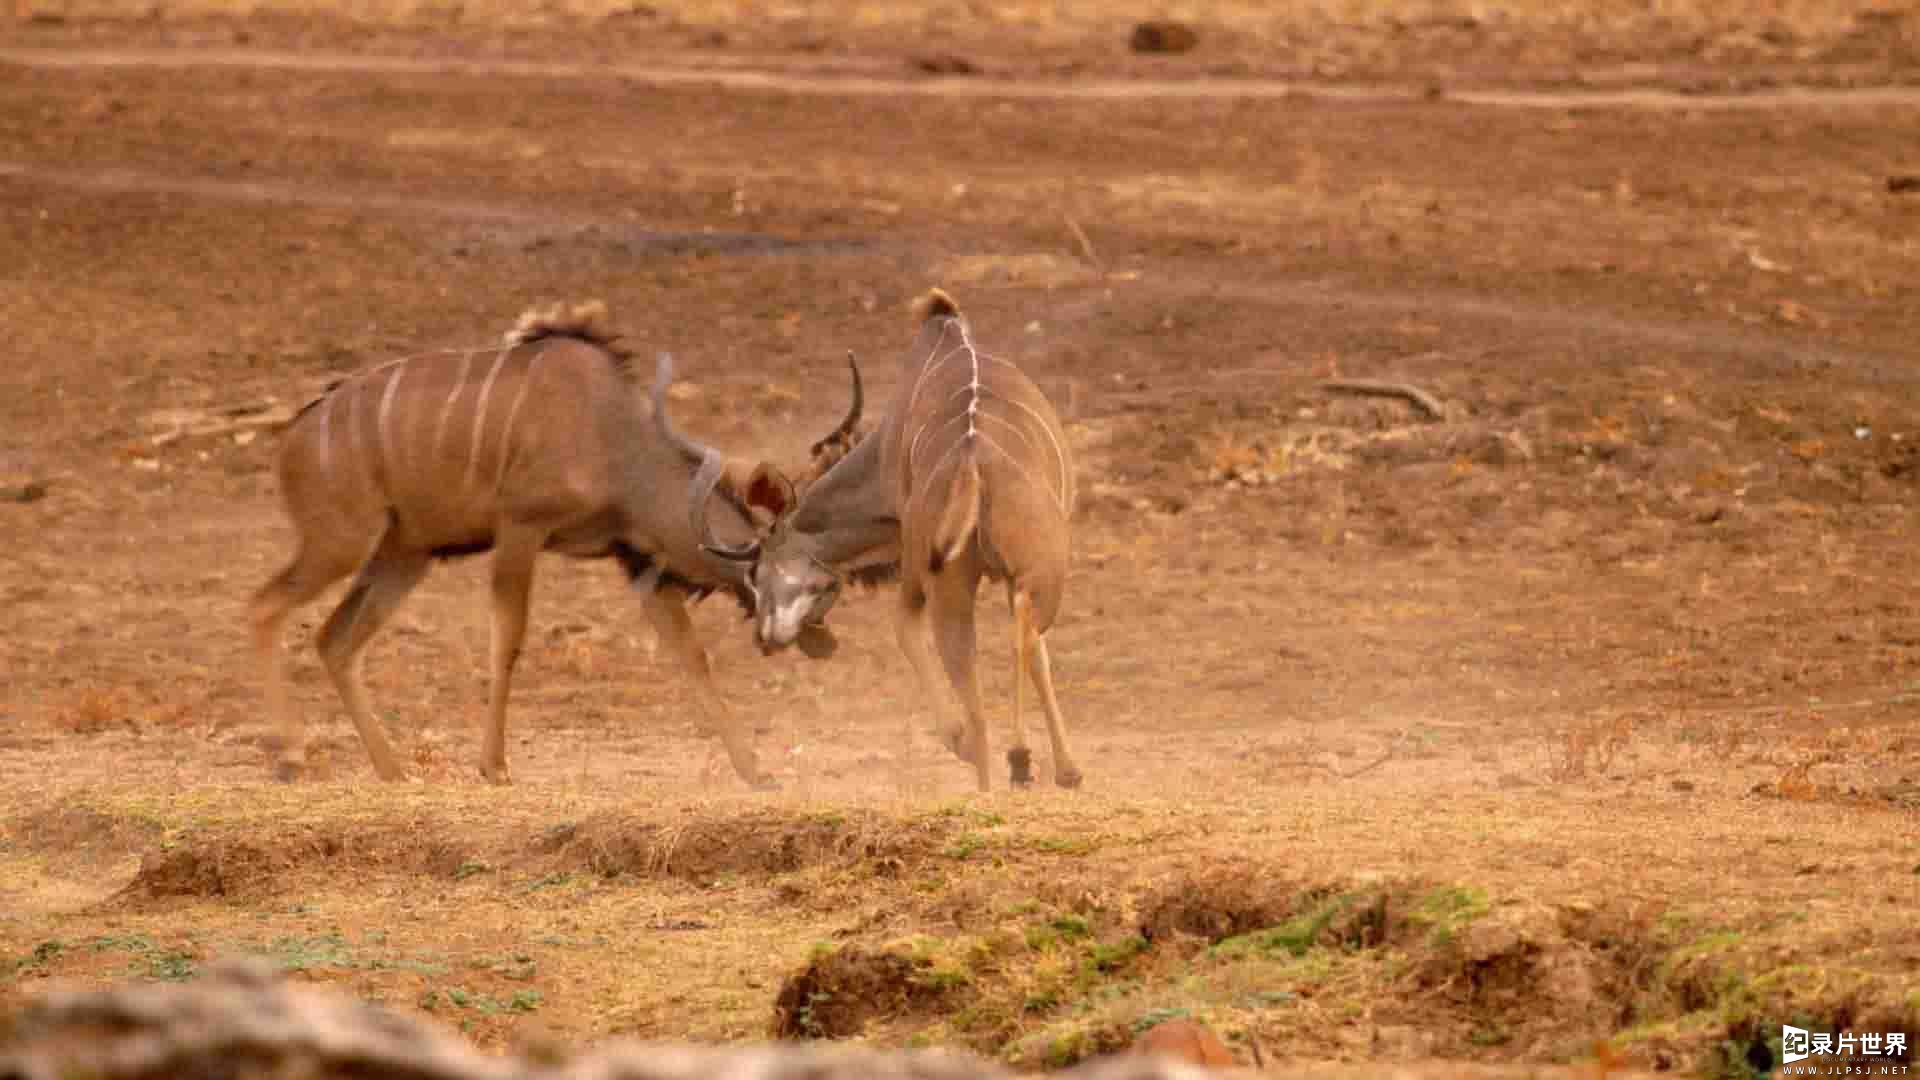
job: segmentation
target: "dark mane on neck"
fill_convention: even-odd
[[[620,343],[621,334],[613,325],[606,305],[602,300],[595,299],[572,305],[562,302],[525,310],[502,340],[510,348],[550,339],[570,339],[593,345],[606,353],[625,378],[637,379],[633,352]]]

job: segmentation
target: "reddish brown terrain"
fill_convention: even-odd
[[[1194,22],[1189,52],[1131,52],[1136,11],[1092,3],[488,5],[27,3],[0,36],[0,597],[0,1008],[57,981],[186,980],[223,955],[263,954],[305,978],[445,1019],[488,1048],[543,1039],[833,1037],[962,1048],[1037,1068],[1121,1048],[1157,1021],[1189,1016],[1271,1063],[1625,1064],[1738,1076],[1773,1064],[1781,1025],[1919,1034],[1920,576],[1915,573],[1920,381],[1920,13],[1905,4],[1491,6],[1344,1],[1285,16],[1233,2]],[[983,795],[932,737],[882,591],[841,601],[837,658],[759,657],[731,604],[697,608],[695,623],[784,788],[746,792],[699,729],[693,683],[667,663],[611,564],[543,563],[510,729],[511,788],[477,777],[488,628],[482,560],[440,568],[371,651],[371,692],[420,785],[379,785],[309,647],[327,601],[297,615],[289,646],[317,776],[275,786],[260,684],[246,648],[246,599],[290,554],[273,478],[274,421],[333,377],[416,350],[491,344],[533,303],[603,297],[639,349],[675,352],[681,423],[725,447],[796,462],[844,408],[849,347],[884,401],[917,294],[938,283],[1057,397],[1081,462],[1073,584],[1051,643],[1087,786]],[[998,595],[982,604],[985,678],[1004,746],[1010,621]],[[1442,410],[1328,389],[1333,378],[1407,382]],[[895,759],[907,724],[919,725],[904,786]]]

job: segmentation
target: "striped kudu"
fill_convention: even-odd
[[[959,308],[937,288],[916,303],[919,332],[905,360],[903,381],[882,424],[805,492],[762,539],[741,543],[714,538],[706,517],[719,466],[709,465],[692,500],[706,550],[751,566],[757,638],[764,652],[783,648],[825,618],[852,566],[877,559],[898,561],[901,588],[897,637],[938,712],[942,696],[926,638],[931,628],[948,676],[965,705],[967,730],[941,720],[941,741],[976,768],[980,789],[990,789],[988,737],[976,665],[975,601],[981,578],[1006,582],[1015,625],[1013,744],[1007,754],[1013,784],[1033,782],[1022,699],[1022,673],[1032,676],[1047,720],[1057,784],[1078,787],[1083,775],[1072,759],[1044,636],[1057,617],[1068,573],[1071,514],[1075,496],[1073,466],[1061,422],[1041,390],[1010,361],[978,350]]]
[[[740,563],[703,552],[690,524],[687,500],[697,466],[722,457],[673,429],[663,395],[672,378],[670,357],[660,355],[649,408],[643,404],[634,359],[606,326],[603,304],[527,311],[498,348],[428,354],[401,360],[337,381],[304,408],[287,428],[277,465],[281,495],[299,540],[296,556],[251,601],[253,640],[282,739],[276,771],[283,780],[298,777],[307,752],[304,726],[288,699],[278,640],[289,613],[350,573],[355,580],[318,634],[317,649],[381,780],[402,780],[404,772],[368,703],[359,671],[363,650],[437,559],[492,551],[491,685],[480,771],[490,782],[509,782],[504,729],[510,679],[524,640],[536,557],[542,552],[619,561],[640,594],[651,625],[694,676],[707,715],[740,778],[758,788],[775,786],[760,773],[748,734],[714,686],[708,657],[694,633],[685,604],[714,592],[730,593],[751,613],[752,587]],[[718,527],[733,538],[755,535],[751,506],[777,515],[787,509],[795,488],[776,468],[725,461]],[[857,407],[844,426],[815,446],[816,463],[846,452],[857,420]],[[818,633],[809,652],[825,652]]]

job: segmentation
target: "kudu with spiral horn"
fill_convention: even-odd
[[[741,778],[756,787],[773,786],[760,771],[746,730],[714,686],[708,655],[695,636],[685,604],[719,591],[753,610],[752,588],[742,563],[705,552],[689,523],[686,500],[696,470],[720,463],[707,482],[717,528],[729,539],[755,535],[754,507],[777,516],[788,510],[794,487],[771,465],[748,469],[675,430],[667,414],[665,390],[672,380],[671,357],[659,355],[650,406],[642,402],[633,358],[608,328],[603,304],[529,310],[497,348],[428,354],[404,359],[338,381],[302,410],[285,432],[278,465],[281,495],[299,542],[294,559],[258,592],[251,603],[252,638],[281,735],[277,773],[297,778],[305,760],[305,728],[289,703],[278,642],[287,615],[348,574],[354,581],[319,633],[318,651],[380,778],[395,781],[405,774],[369,704],[359,675],[363,651],[437,559],[491,551],[491,687],[479,771],[490,781],[507,783],[506,710],[511,677],[524,640],[536,559],[541,552],[618,561],[639,593],[648,619],[699,688],[705,714]]]
[[[1046,396],[1014,363],[976,348],[969,326],[950,296],[935,288],[916,304],[919,331],[904,360],[902,383],[881,425],[808,488],[762,539],[738,544],[715,537],[709,515],[721,475],[716,467],[702,468],[692,497],[697,535],[711,554],[749,566],[758,642],[766,652],[789,645],[826,619],[851,566],[897,561],[900,580],[898,639],[937,710],[942,696],[926,637],[931,630],[948,678],[965,705],[965,727],[942,723],[942,741],[975,766],[980,789],[990,788],[988,735],[975,660],[975,603],[980,580],[1005,582],[1015,623],[1013,745],[1008,752],[1011,780],[1018,785],[1033,781],[1023,710],[1022,675],[1032,677],[1047,720],[1057,784],[1071,788],[1082,782],[1055,694],[1045,636],[1058,615],[1068,574],[1075,471],[1063,426]]]

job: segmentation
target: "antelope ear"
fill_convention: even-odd
[[[769,463],[761,462],[753,471],[742,492],[742,496],[747,505],[768,511],[777,519],[783,517],[797,501],[793,484],[778,468]]]

